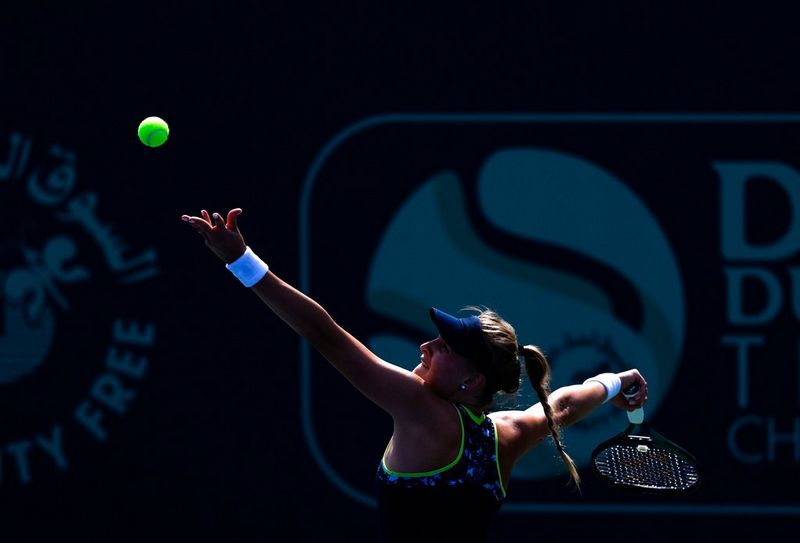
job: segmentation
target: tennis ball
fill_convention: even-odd
[[[169,133],[169,128],[166,122],[158,117],[152,116],[146,118],[139,124],[138,131],[138,136],[142,143],[150,147],[156,147],[160,146],[167,140]]]

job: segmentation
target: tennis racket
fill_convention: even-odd
[[[696,490],[701,479],[697,461],[689,452],[656,432],[644,420],[644,410],[640,408],[628,413],[629,424],[624,431],[599,445],[592,453],[592,470],[602,481],[615,488],[627,490],[642,494],[676,495],[685,494]],[[638,384],[634,384],[622,393],[628,399],[638,391]]]

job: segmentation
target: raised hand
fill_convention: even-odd
[[[245,252],[246,244],[238,228],[237,217],[243,212],[241,208],[234,208],[228,212],[227,219],[223,221],[222,216],[214,212],[213,219],[206,210],[201,210],[201,216],[182,215],[182,220],[191,226],[204,238],[206,246],[227,264],[233,262]]]

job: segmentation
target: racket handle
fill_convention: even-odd
[[[630,423],[635,424],[642,424],[644,420],[644,412],[643,408],[639,408],[635,410],[627,412],[628,419]],[[639,389],[639,385],[635,383],[623,391],[623,396],[628,399],[634,396]]]

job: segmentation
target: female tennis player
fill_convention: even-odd
[[[440,335],[420,346],[420,362],[412,372],[383,360],[336,323],[322,306],[270,272],[268,267],[246,244],[236,222],[243,210],[235,208],[226,217],[201,210],[201,216],[181,216],[204,238],[206,245],[244,285],[252,289],[269,308],[312,345],[363,394],[393,418],[394,430],[377,470],[375,487],[384,541],[486,541],[494,519],[505,498],[514,465],[522,456],[550,436],[576,485],[580,485],[578,470],[562,445],[559,430],[581,420],[607,401],[629,412],[644,405],[647,399],[647,382],[636,369],[591,377],[583,383],[550,391],[550,370],[546,357],[535,345],[520,345],[513,327],[492,310],[475,310],[479,313],[460,318],[431,307],[430,316]],[[528,409],[488,412],[496,392],[514,393],[520,386],[521,359],[540,402]],[[633,398],[627,401],[619,391],[637,383],[641,386]]]

